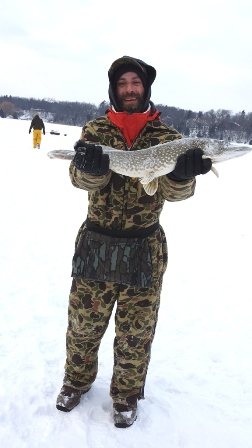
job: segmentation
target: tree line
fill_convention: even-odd
[[[245,112],[245,110],[234,114],[231,110],[220,109],[216,111],[212,109],[206,112],[200,111],[197,112],[160,104],[155,105],[161,114],[161,120],[179,131],[183,136],[216,138],[252,144],[252,112]],[[4,118],[8,116],[18,119],[31,119],[36,112],[47,122],[78,126],[83,126],[86,122],[104,114],[109,105],[105,100],[97,106],[91,103],[79,102],[58,101],[48,98],[42,99],[14,97],[15,96],[0,96],[0,117]]]

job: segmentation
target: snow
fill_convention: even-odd
[[[198,178],[195,196],[187,201],[176,203],[166,203],[161,220],[166,232],[169,248],[169,264],[164,280],[160,313],[145,390],[146,398],[139,402],[138,420],[128,429],[114,428],[109,387],[112,373],[114,325],[113,318],[100,347],[98,376],[89,393],[82,397],[81,404],[70,413],[62,413],[55,408],[55,401],[62,384],[65,350],[68,296],[71,282],[71,262],[77,230],[85,218],[87,210],[87,193],[72,186],[68,174],[69,162],[47,158],[47,151],[55,149],[71,149],[80,134],[80,128],[58,125],[59,136],[49,134],[54,124],[47,124],[40,151],[32,148],[32,135],[27,134],[31,121],[0,119],[1,172],[0,176],[1,206],[0,236],[1,240],[0,263],[1,274],[0,293],[0,434],[1,448],[66,448],[74,447],[93,448],[135,448],[141,446],[149,448],[252,448],[252,358],[251,256],[252,242],[251,168],[252,155],[218,164],[219,180],[212,173]]]

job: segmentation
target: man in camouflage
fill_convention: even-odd
[[[87,392],[96,378],[98,367],[98,350],[116,301],[114,353],[114,364],[110,392],[113,401],[114,419],[115,426],[125,428],[133,424],[137,416],[137,401],[144,397],[144,388],[158,314],[163,277],[167,264],[167,248],[165,234],[159,223],[159,218],[165,201],[180,201],[193,196],[195,188],[195,176],[210,171],[212,161],[202,158],[201,150],[191,150],[180,156],[174,171],[159,178],[157,193],[152,196],[147,195],[138,179],[125,176],[112,172],[109,168],[109,158],[99,145],[104,145],[125,151],[136,151],[182,137],[177,131],[161,122],[158,111],[150,100],[152,84],[156,76],[156,69],[138,59],[125,56],[113,62],[108,72],[111,107],[104,116],[87,123],[83,128],[80,140],[75,145],[76,154],[70,165],[70,178],[75,187],[88,191],[88,214],[77,235],[73,260],[72,283],[69,301],[69,315],[66,339],[67,353],[63,386],[57,399],[57,409],[70,412],[80,401],[81,395]]]

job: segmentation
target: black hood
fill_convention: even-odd
[[[148,108],[150,100],[151,94],[151,86],[154,81],[156,77],[156,72],[155,68],[147,64],[143,61],[139,59],[128,56],[123,56],[113,62],[108,72],[109,82],[109,98],[111,103],[114,107],[117,112],[121,111],[119,106],[117,102],[116,89],[116,82],[118,79],[118,73],[123,74],[121,73],[128,71],[130,66],[134,72],[134,67],[136,72],[140,77],[142,79],[145,90],[145,95],[143,107],[141,111],[142,113]],[[125,71],[122,69],[125,64]]]

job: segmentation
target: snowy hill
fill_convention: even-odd
[[[139,402],[139,415],[135,424],[126,431],[113,427],[111,399],[108,395],[113,362],[114,323],[112,319],[100,349],[98,377],[90,392],[82,398],[81,404],[67,415],[56,410],[55,401],[62,383],[65,354],[68,297],[71,281],[71,262],[76,234],[87,213],[87,193],[72,187],[68,174],[69,162],[49,159],[46,154],[51,149],[72,149],[74,143],[79,137],[81,128],[57,125],[60,135],[49,134],[56,124],[47,124],[40,151],[32,149],[32,135],[28,134],[30,121],[0,119],[1,184],[0,259],[1,274],[0,293],[0,405],[0,432],[1,448],[105,448],[154,448],[252,448],[252,309],[251,305],[252,239],[251,171],[252,155],[218,165],[219,180],[211,173],[198,178],[195,197],[180,203],[166,203],[161,221],[167,235],[169,251],[169,263],[164,282],[159,319],[146,386],[146,399]]]

